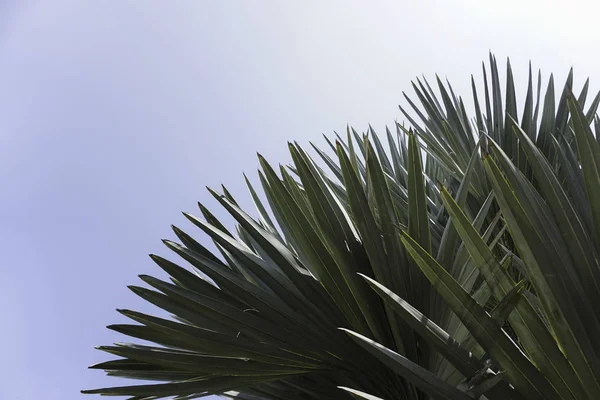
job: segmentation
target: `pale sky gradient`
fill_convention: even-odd
[[[146,254],[153,252],[172,257],[159,240],[171,236],[169,225],[173,222],[194,233],[179,211],[197,211],[196,200],[215,206],[204,187],[225,183],[245,208],[250,206],[241,174],[246,171],[256,183],[256,150],[275,163],[287,161],[287,140],[323,142],[319,134],[345,130],[346,122],[363,131],[369,122],[378,130],[401,116],[397,107],[404,91],[411,92],[410,80],[419,75],[449,77],[459,94],[470,97],[470,73],[481,81],[480,63],[492,49],[504,69],[505,58],[510,55],[517,83],[525,83],[529,58],[546,73],[555,71],[558,85],[562,85],[569,67],[575,66],[576,84],[591,75],[593,90],[600,88],[600,34],[594,2],[538,1],[240,1],[80,1],[0,1],[0,233],[2,255],[0,289],[2,361],[0,365],[0,400],[80,400],[79,390],[121,383],[85,367],[110,358],[92,347],[125,339],[105,329],[106,325],[124,320],[113,310],[118,307],[152,311],[125,288],[141,273],[159,274]]]

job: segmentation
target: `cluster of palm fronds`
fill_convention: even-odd
[[[476,118],[469,119],[462,99],[438,79],[437,95],[425,79],[413,83],[418,103],[406,97],[411,111],[402,110],[412,128],[398,124],[386,132],[389,146],[385,148],[372,128],[362,135],[349,128],[345,140],[338,136],[328,152],[315,147],[317,163],[297,143],[289,146],[294,165],[276,170],[260,157],[260,180],[269,208],[247,182],[259,216],[255,218],[240,209],[228,190],[212,194],[238,223],[233,234],[201,204],[202,220],[188,213],[186,217],[215,241],[220,258],[177,227],[173,228],[180,242],[164,241],[167,246],[191,265],[191,271],[156,255],[151,258],[172,277],[170,283],[142,274],[141,279],[151,288],[129,287],[138,295],[174,316],[169,320],[127,310],[119,311],[136,323],[108,327],[131,337],[154,342],[156,346],[121,344],[99,348],[120,358],[93,366],[115,376],[160,381],[164,383],[91,390],[86,393],[129,396],[137,400],[176,396],[181,399],[217,394],[245,400],[282,399],[478,399],[600,399],[600,122],[595,117],[600,94],[586,107],[588,81],[577,97],[572,92],[572,71],[556,106],[552,76],[542,102],[540,76],[535,91],[531,71],[523,110],[519,116],[510,64],[503,99],[495,57],[490,56],[490,70],[484,69],[483,101],[472,84]]]

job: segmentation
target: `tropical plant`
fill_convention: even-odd
[[[280,399],[493,399],[600,399],[600,121],[596,117],[600,93],[586,109],[589,80],[576,98],[572,92],[572,70],[556,106],[552,75],[542,102],[540,73],[535,88],[530,65],[527,92],[522,112],[518,114],[512,70],[508,62],[506,88],[502,94],[496,59],[490,54],[490,69],[483,68],[483,101],[472,81],[475,118],[469,118],[462,98],[455,95],[451,86],[437,78],[437,94],[424,78],[413,83],[419,105],[405,95],[410,110],[400,107],[411,128],[398,124],[386,133],[389,146],[386,150],[371,127],[362,136],[349,127],[345,140],[337,134],[330,153],[315,147],[318,162],[296,143],[288,145],[294,165],[275,169],[261,157],[259,177],[269,208],[246,179],[256,209],[256,219],[241,209],[225,187],[222,194],[210,191],[237,223],[237,233],[230,232],[207,208],[200,204],[203,220],[185,212],[185,216],[215,242],[219,257],[177,227],[172,227],[180,243],[164,240],[165,245],[191,265],[191,271],[156,255],[150,257],[172,278],[170,283],[143,274],[139,277],[153,289],[130,285],[131,291],[174,316],[170,320],[128,310],[118,310],[137,323],[108,326],[113,330],[157,345],[119,344],[99,348],[120,358],[92,366],[114,376],[164,382],[84,391],[88,393],[129,396],[134,400],[174,397],[188,399],[214,394],[245,400]]]

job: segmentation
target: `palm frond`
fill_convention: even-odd
[[[495,56],[489,55],[489,68],[483,67],[483,89],[471,77],[474,115],[471,119],[462,98],[456,95],[451,85],[436,77],[436,92],[425,78],[413,81],[414,99],[405,94],[406,105],[399,108],[411,126],[396,124],[385,132],[387,147],[370,125],[365,133],[348,126],[345,137],[326,138],[327,150],[312,144],[316,159],[296,143],[289,143],[292,166],[273,166],[259,155],[262,197],[248,178],[244,177],[256,208],[255,217],[242,209],[227,189],[209,191],[236,223],[232,232],[203,205],[199,205],[202,219],[190,213],[183,214],[215,244],[218,256],[178,227],[172,227],[180,243],[164,240],[165,245],[188,264],[187,268],[154,254],[150,258],[171,277],[169,282],[146,275],[139,276],[148,287],[129,286],[134,293],[173,316],[161,318],[129,310],[119,310],[134,323],[108,326],[112,330],[155,345],[122,343],[98,348],[119,358],[92,366],[113,376],[161,382],[83,391],[145,400],[173,397],[184,400],[215,394],[240,400],[303,399],[520,399],[593,400],[600,397],[600,291],[600,119],[596,117],[600,92],[585,110],[590,81],[574,97],[572,69],[556,102],[553,75],[542,97],[540,72],[535,86],[531,65],[523,109],[519,113],[512,67],[509,61],[503,92]]]

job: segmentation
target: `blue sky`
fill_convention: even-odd
[[[161,275],[147,256],[150,252],[170,256],[159,240],[172,237],[169,226],[172,222],[194,233],[179,211],[197,212],[196,201],[206,203],[222,215],[203,187],[225,184],[245,207],[251,208],[241,172],[245,172],[256,182],[256,150],[275,163],[288,161],[286,141],[323,144],[320,134],[344,130],[347,122],[362,130],[370,123],[378,130],[401,117],[397,107],[414,77],[423,74],[432,79],[435,72],[452,80],[455,90],[469,97],[470,73],[480,79],[480,64],[491,48],[502,62],[510,55],[518,83],[525,83],[528,59],[545,72],[554,71],[561,86],[570,65],[575,66],[576,84],[591,75],[593,90],[600,88],[600,58],[596,51],[600,38],[593,2],[523,1],[510,0],[485,6],[478,1],[421,1],[412,6],[390,1],[213,1],[4,1],[0,2],[0,223],[1,251],[0,308],[3,318],[0,340],[4,345],[0,367],[0,399],[25,400],[41,398],[50,400],[82,398],[78,390],[121,383],[85,367],[108,358],[92,347],[125,339],[105,329],[106,325],[124,320],[113,310],[118,307],[152,311],[125,288],[141,273]]]

